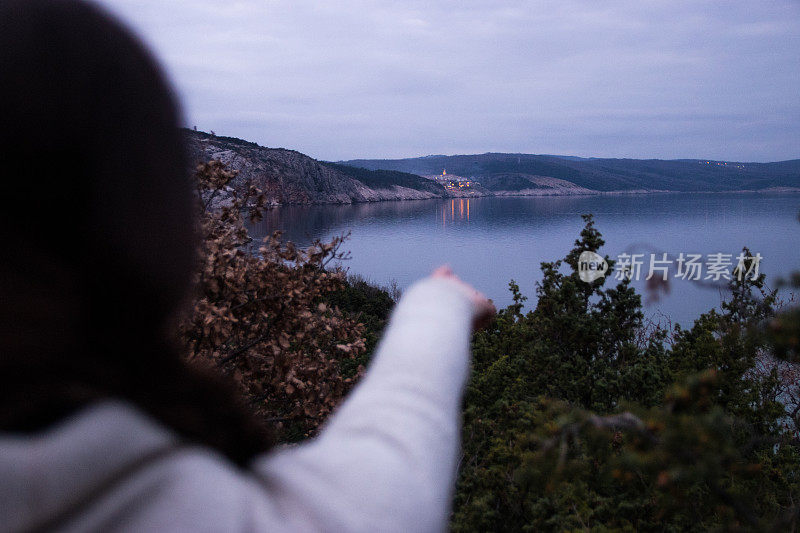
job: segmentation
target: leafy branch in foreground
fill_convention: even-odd
[[[200,231],[202,239],[196,279],[198,290],[192,312],[181,327],[189,361],[214,365],[234,379],[256,412],[282,431],[281,439],[295,440],[312,434],[324,418],[330,413],[363,370],[362,366],[351,369],[347,378],[342,374],[342,365],[359,357],[364,351],[364,326],[325,302],[326,295],[343,288],[344,272],[325,268],[344,256],[340,249],[345,237],[338,237],[327,243],[316,241],[306,250],[297,249],[291,242],[283,243],[278,231],[259,244],[251,241],[245,221],[259,219],[265,207],[265,196],[251,184],[230,186],[236,175],[217,160],[198,166],[195,176],[198,201],[201,205]]]

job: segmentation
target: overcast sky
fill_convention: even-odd
[[[800,1],[675,1],[539,1],[535,2],[406,0],[401,2],[269,0],[101,0],[131,25],[158,54],[182,99],[187,125],[276,147],[292,148],[320,159],[385,158],[495,151],[613,157],[702,158],[750,161],[765,161],[800,158]]]

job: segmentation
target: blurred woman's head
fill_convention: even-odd
[[[204,399],[228,389],[192,373],[181,361],[174,341],[177,316],[189,297],[196,250],[192,198],[178,106],[163,73],[146,48],[119,23],[94,5],[72,0],[3,0],[0,4],[0,167],[5,194],[0,231],[4,251],[0,257],[0,328],[0,430],[36,430],[91,401],[107,397],[127,398],[190,436],[212,441],[206,429],[215,408],[224,419],[223,406],[198,408],[198,403],[229,405]],[[240,446],[220,443],[221,448]]]

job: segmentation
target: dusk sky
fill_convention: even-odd
[[[704,158],[745,161],[769,161],[800,158],[800,1],[547,1],[535,2],[479,1],[405,1],[401,2],[265,0],[103,0],[103,4],[127,21],[156,51],[181,97],[188,126],[254,141],[265,146],[291,148],[320,159],[388,158],[495,151],[637,158]]]

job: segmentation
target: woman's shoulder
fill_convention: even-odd
[[[41,433],[28,435],[0,434],[0,515],[14,518],[9,530],[76,526],[80,530],[103,529],[170,529],[235,530],[245,525],[252,493],[260,491],[254,479],[213,450],[182,441],[177,435],[131,404],[120,401],[105,401],[90,406]]]

